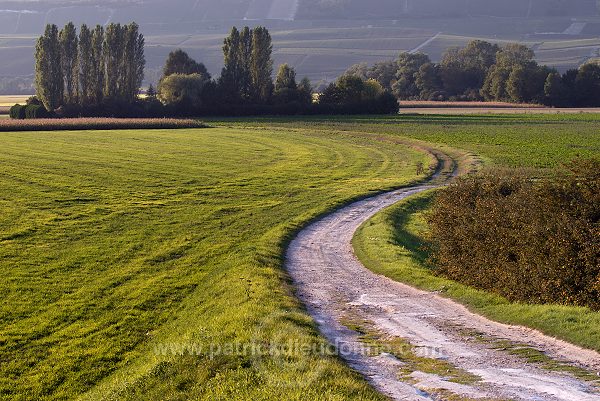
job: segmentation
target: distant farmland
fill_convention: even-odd
[[[500,43],[518,41],[533,47],[539,61],[563,71],[600,56],[600,21],[594,1],[584,0],[551,3],[539,0],[498,2],[457,0],[440,2],[440,0],[415,1],[378,0],[367,3],[350,0],[343,3],[328,2],[333,8],[318,0],[252,0],[198,0],[178,0],[168,3],[149,1],[142,5],[135,1],[117,1],[106,3],[68,1],[43,1],[27,4],[27,10],[19,10],[21,3],[0,0],[0,80],[20,76],[33,76],[33,49],[35,40],[47,22],[62,24],[71,20],[77,24],[138,21],[147,39],[147,69],[146,83],[156,82],[160,68],[168,52],[180,46],[192,56],[206,64],[212,74],[219,75],[222,61],[221,50],[223,38],[232,25],[266,25],[273,34],[275,64],[286,62],[296,67],[299,76],[308,76],[314,83],[332,80],[352,64],[395,58],[400,51],[418,50],[427,53],[437,62],[449,47],[463,45],[474,38]]]

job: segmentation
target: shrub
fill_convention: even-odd
[[[44,106],[36,104],[30,104],[25,107],[25,119],[38,119],[47,118],[49,117],[49,113],[45,108]]]
[[[11,119],[25,119],[25,106],[23,106],[19,104],[16,104],[10,108],[9,114]]]
[[[600,309],[600,160],[576,161],[557,172],[553,178],[534,180],[526,174],[518,171],[494,170],[481,175],[461,179],[437,195],[429,218],[432,240],[432,262],[439,274],[475,287],[495,292],[511,300],[528,302],[570,304]]]

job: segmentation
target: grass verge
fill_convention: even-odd
[[[600,351],[600,312],[593,311],[588,308],[556,305],[535,305],[510,302],[504,298],[488,292],[474,289],[451,280],[436,276],[426,263],[427,255],[423,248],[426,242],[426,226],[424,215],[431,201],[432,191],[409,198],[379,213],[360,227],[352,241],[357,256],[367,267],[375,272],[427,291],[436,291],[465,305],[475,312],[497,321],[531,327],[550,335],[587,348]]]

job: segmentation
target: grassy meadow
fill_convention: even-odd
[[[309,317],[303,312],[282,269],[282,251],[291,234],[313,218],[356,197],[414,181],[417,162],[431,163],[430,157],[407,147],[354,135],[304,130],[220,128],[182,130],[43,132],[2,133],[0,193],[0,294],[4,301],[0,309],[0,399],[15,400],[51,400],[80,398],[89,400],[278,399],[383,399],[335,357],[312,353],[292,352],[282,357],[268,352],[292,344],[313,349],[326,345]],[[235,352],[226,348],[233,344],[267,346],[267,353]]]
[[[383,135],[387,137],[407,138],[436,145],[439,149],[448,146],[465,151],[486,165],[517,167],[539,171],[568,162],[578,157],[600,157],[600,114],[518,115],[486,115],[433,115],[429,116],[407,115],[388,117],[341,117],[334,119],[314,117],[293,120],[285,119],[266,119],[256,122],[232,120],[228,124],[238,126],[273,126],[360,134],[369,137]],[[444,290],[444,294],[493,319],[509,323],[525,325],[585,347],[600,350],[600,313],[583,308],[554,305],[541,306],[511,303],[500,297],[443,279],[434,276],[425,263],[427,257],[420,248],[426,241],[427,228],[423,218],[431,195],[425,195],[400,203],[380,213],[361,227],[354,239],[354,245],[357,255],[365,265],[376,272],[421,288],[434,291]]]
[[[404,201],[383,211],[361,226],[355,236],[353,243],[357,256],[371,270],[389,277],[429,291],[437,291],[466,305],[472,310],[495,320],[511,324],[524,325],[584,347],[600,351],[600,313],[589,308],[557,305],[533,305],[510,302],[499,296],[483,291],[477,290],[450,280],[435,276],[426,262],[428,256],[422,247],[427,241],[427,228],[425,217],[433,193],[429,192]],[[415,130],[409,121],[392,129],[395,133],[435,143],[443,143],[472,151],[491,164],[525,168],[542,169],[564,163],[577,157],[600,157],[600,115],[529,116],[485,116],[459,117],[441,116],[429,118],[412,117],[425,123],[423,129]],[[388,121],[384,119],[376,123],[367,122],[373,130],[381,128]]]
[[[292,352],[289,346],[320,349],[326,343],[293,295],[293,290],[283,269],[282,255],[289,238],[307,222],[355,198],[414,182],[417,162],[432,163],[430,156],[400,143],[434,144],[443,149],[462,149],[489,164],[544,168],[581,156],[598,155],[600,147],[600,115],[502,116],[299,117],[295,118],[225,119],[210,121],[209,129],[22,132],[0,133],[3,145],[0,154],[0,294],[5,300],[0,308],[0,399],[163,400],[207,399],[260,400],[278,399],[383,400],[366,382],[335,357],[316,352]],[[375,217],[354,241],[375,236],[391,241],[367,242],[361,257],[372,269],[425,288],[441,288],[422,265],[417,244],[425,229],[418,214],[425,200],[417,198],[418,208],[401,204]],[[489,310],[503,310],[507,320],[543,328],[554,327],[557,335],[586,326],[588,331],[569,339],[594,349],[600,315],[582,309],[566,315],[562,307],[546,307],[556,313],[539,314],[543,307],[509,306],[497,297],[457,288],[471,307],[500,319]],[[247,352],[247,345],[259,348],[260,352]]]
[[[250,120],[234,119],[212,122],[224,126],[247,127],[277,127],[298,130],[316,130],[326,132],[353,133],[367,137],[377,137],[381,135],[388,137],[406,138],[442,147],[446,146],[464,150],[479,157],[489,165],[531,168],[545,168],[559,165],[579,157],[600,156],[600,114],[516,114],[504,115],[480,114],[478,115],[420,115],[374,116],[304,117],[292,118],[262,118]]]

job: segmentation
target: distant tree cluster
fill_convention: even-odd
[[[273,83],[272,40],[267,29],[261,26],[252,29],[248,27],[239,30],[234,27],[223,44],[224,65],[220,77],[214,81],[204,65],[193,60],[183,50],[177,50],[169,54],[160,79],[156,96],[167,108],[169,114],[180,115],[230,115],[285,114],[376,113],[391,113],[399,111],[397,101],[376,80],[359,78],[341,79],[331,85],[325,93],[313,99],[313,92],[310,81],[306,78],[297,83],[296,71],[287,64],[280,65]],[[151,88],[150,94],[154,97],[154,88]]]
[[[323,107],[330,106],[334,111],[337,107],[339,113],[347,113],[356,114],[360,113],[375,114],[388,114],[397,113],[399,108],[397,99],[378,82],[374,79],[369,79],[365,80],[359,77],[346,75],[339,78],[336,82],[329,85],[319,97],[319,104]]]
[[[38,39],[35,54],[35,83],[37,97],[49,113],[62,107],[67,108],[73,107],[88,108],[95,106],[99,107],[109,102],[116,102],[124,104],[131,104],[137,101],[144,74],[145,61],[144,52],[144,39],[137,24],[133,23],[127,25],[111,24],[104,28],[99,25],[92,30],[85,25],[81,26],[79,36],[73,23],[69,23],[59,32],[57,25],[48,25],[43,35]]]
[[[13,118],[74,117],[150,117],[215,115],[316,114],[397,113],[398,103],[391,93],[391,86],[383,86],[378,82],[387,72],[385,62],[366,77],[343,77],[330,85],[321,96],[314,96],[310,81],[306,77],[297,83],[295,70],[287,64],[281,65],[273,82],[272,40],[269,31],[263,27],[233,29],[223,43],[224,65],[219,79],[213,79],[204,64],[196,61],[181,49],[171,52],[168,56],[156,89],[151,85],[142,99],[139,95],[145,67],[144,38],[135,22],[128,25],[110,24],[105,28],[98,26],[91,30],[83,24],[78,35],[73,24],[69,23],[60,32],[56,25],[48,25],[36,45],[36,72],[35,76],[36,96],[27,106],[15,105],[10,113]]]
[[[554,106],[573,107],[600,106],[600,65],[591,63],[569,71],[562,75],[554,69],[539,65],[534,59],[535,55],[532,49],[520,44],[511,43],[502,47],[485,41],[475,40],[463,48],[452,48],[447,51],[440,63],[433,63],[428,56],[422,53],[401,53],[396,61],[378,63],[371,67],[364,64],[353,65],[345,74],[378,81],[385,88],[389,88],[399,100],[439,100],[500,101],[519,103],[536,103]]]

